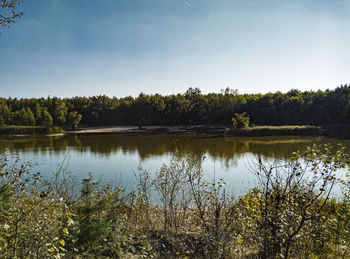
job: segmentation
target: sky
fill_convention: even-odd
[[[49,96],[65,97],[103,95],[120,97],[137,96],[142,92],[148,94],[164,94],[183,93],[190,87],[199,87],[203,93],[217,92],[226,87],[237,89],[239,93],[261,93],[281,91],[286,92],[292,89],[306,90],[333,89],[342,84],[350,83],[350,0],[126,0],[24,0],[20,7],[25,15],[9,28],[0,28],[0,97],[45,97]]]

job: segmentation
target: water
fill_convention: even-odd
[[[163,165],[169,163],[170,159],[175,152],[184,157],[188,155],[200,161],[208,178],[212,180],[221,178],[225,179],[227,189],[236,194],[242,194],[255,185],[255,177],[250,168],[255,163],[258,154],[265,160],[272,160],[276,159],[286,161],[291,158],[292,151],[303,150],[314,143],[319,144],[330,143],[334,145],[341,143],[350,150],[350,141],[319,137],[258,137],[254,138],[222,137],[206,135],[190,134],[156,135],[129,135],[107,134],[95,134],[93,135],[71,135],[48,137],[44,136],[30,137],[0,136],[0,153],[7,155],[11,153],[18,153],[22,161],[30,161],[36,164],[33,170],[48,176],[55,172],[65,159],[67,168],[80,179],[88,177],[90,172],[96,178],[102,175],[105,180],[117,184],[121,184],[127,189],[131,190],[135,188],[135,179],[134,175],[140,162],[143,168],[153,173]]]

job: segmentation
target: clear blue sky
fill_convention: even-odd
[[[136,96],[141,92],[167,94],[183,92],[189,87],[199,87],[204,93],[217,92],[228,86],[242,93],[287,91],[293,88],[304,90],[331,89],[350,82],[350,0],[150,0],[24,0],[22,7],[25,15],[11,28],[0,28],[0,96],[7,97],[87,96],[103,94],[120,97],[130,95]]]

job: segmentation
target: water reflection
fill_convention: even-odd
[[[187,134],[161,135],[129,135],[107,134],[97,134],[95,135],[72,135],[47,137],[43,136],[31,137],[14,137],[4,136],[0,137],[0,153],[18,153],[23,161],[30,161],[37,164],[35,170],[49,176],[56,171],[58,166],[68,154],[69,158],[69,170],[79,178],[87,177],[90,172],[96,177],[102,174],[109,181],[122,182],[124,187],[132,190],[135,186],[135,180],[133,172],[137,170],[137,166],[141,162],[144,168],[153,173],[165,163],[169,163],[170,157],[176,152],[181,156],[189,156],[200,161],[208,177],[224,178],[227,183],[227,188],[238,194],[243,193],[254,185],[255,178],[248,168],[250,163],[254,163],[257,155],[261,155],[265,159],[289,160],[293,151],[302,150],[314,143],[319,144],[330,143],[334,145],[341,143],[350,149],[350,141],[320,137],[316,138],[310,137],[277,137],[253,138],[231,137],[227,138],[215,136]]]
[[[45,137],[1,137],[0,142],[0,152],[3,153],[7,151],[21,153],[29,152],[43,154],[49,152],[53,155],[65,153],[69,150],[73,150],[77,152],[95,154],[99,156],[111,157],[113,153],[121,152],[125,155],[133,155],[137,153],[141,160],[146,160],[150,158],[172,154],[177,150],[180,155],[184,156],[189,154],[194,157],[202,158],[207,153],[211,158],[224,161],[227,167],[231,166],[233,161],[238,159],[247,153],[258,155],[268,158],[275,158],[283,160],[289,159],[294,151],[298,150],[303,151],[308,146],[314,143],[319,144],[330,143],[334,145],[342,143],[346,146],[350,146],[349,141],[320,137],[267,137],[263,138],[259,137],[254,138],[230,137],[229,138],[204,135],[182,134],[184,135],[128,135],[107,134],[103,135],[73,135]]]

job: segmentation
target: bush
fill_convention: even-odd
[[[47,129],[47,132],[45,133],[50,134],[57,134],[64,133],[64,130],[60,127],[56,126],[53,126],[45,128]]]
[[[337,180],[335,172],[339,169],[345,167],[350,158],[343,152],[344,148],[340,147],[336,151],[331,147],[327,145],[320,147],[314,145],[301,154],[298,152],[293,153],[293,157],[290,163],[283,164],[279,163],[269,164],[264,164],[259,157],[256,166],[251,169],[257,175],[259,186],[243,199],[243,210],[246,210],[246,218],[250,226],[246,229],[254,233],[253,239],[258,252],[259,258],[275,258],[279,256],[286,258],[293,256],[293,258],[300,258],[300,243],[304,244],[310,241],[308,239],[313,231],[313,227],[318,225],[321,219],[325,219],[325,211],[333,187]],[[313,244],[317,244],[316,240],[320,237],[314,237]],[[249,237],[249,232],[244,235]]]
[[[247,115],[245,111],[244,113],[235,113],[233,118],[232,119],[233,127],[236,128],[247,128],[249,125],[250,119],[248,115]]]
[[[61,127],[55,126],[46,127],[42,126],[6,126],[4,127],[0,127],[0,134],[7,135],[26,135],[45,134],[55,134],[64,133],[64,131]]]

